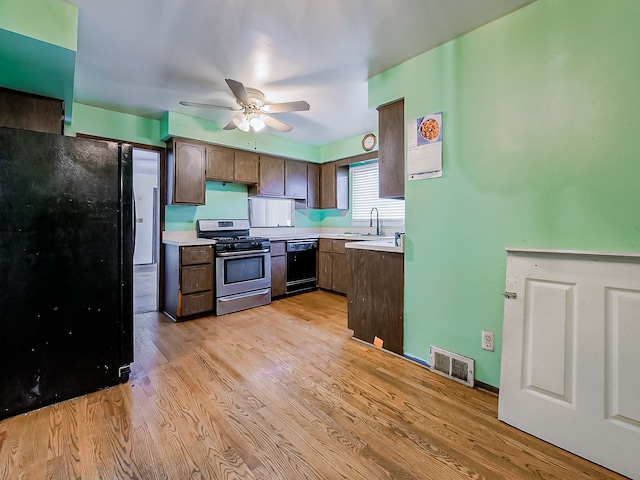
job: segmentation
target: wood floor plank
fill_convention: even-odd
[[[623,477],[497,421],[497,395],[470,388],[436,375],[416,363],[351,339],[351,331],[346,328],[346,297],[318,291],[274,301],[271,305],[219,317],[215,316],[177,323],[156,312],[135,315],[135,358],[129,382],[33,412],[0,421],[0,480],[9,479],[208,479],[435,479],[543,479],[619,480]]]

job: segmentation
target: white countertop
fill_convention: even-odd
[[[199,238],[191,238],[189,239],[163,239],[164,244],[180,246],[194,246],[211,245],[215,242],[209,239]]]
[[[399,253],[404,253],[404,250],[402,246],[395,246],[393,238],[389,240],[383,240],[361,241],[346,243],[344,248],[358,249],[371,250],[384,252]]]
[[[376,241],[385,241],[393,243],[394,237],[389,235],[379,236],[366,233],[349,233],[339,232],[337,228],[326,231],[318,231],[318,229],[286,228],[282,229],[251,229],[250,235],[256,236],[265,237],[272,241],[280,241],[310,239],[319,239],[317,238],[347,240],[351,242]],[[163,234],[163,244],[183,246],[204,245],[213,244],[210,240],[197,238],[195,231],[165,231]]]

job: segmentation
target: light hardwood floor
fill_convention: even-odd
[[[433,374],[419,365],[352,340],[346,326],[346,298],[320,291],[276,301],[272,305],[220,317],[209,317],[176,324],[156,312],[136,316],[136,357],[130,382],[0,422],[0,479],[339,479],[595,479],[620,479],[617,475],[497,421],[497,396],[468,388]]]

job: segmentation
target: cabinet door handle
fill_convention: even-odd
[[[514,292],[505,292],[501,294],[507,299],[515,299],[517,298],[517,294]]]

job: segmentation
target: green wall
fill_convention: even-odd
[[[1,0],[0,5],[0,86],[7,88],[63,100],[65,104],[65,121],[70,122],[72,117],[73,93],[77,39],[77,28],[78,10],[76,6],[57,0]]]
[[[406,120],[437,111],[443,111],[444,144],[443,178],[406,182],[405,352],[427,360],[431,343],[475,359],[477,380],[499,386],[500,358],[506,256],[504,247],[551,248],[640,252],[640,166],[637,139],[639,129],[640,91],[636,85],[640,76],[640,3],[635,0],[608,2],[597,0],[541,0],[371,79],[369,105],[382,104],[404,96]],[[484,328],[496,332],[496,353],[481,351],[481,332]]]
[[[86,105],[74,102],[74,116],[70,125],[66,125],[65,130],[66,135],[74,136],[79,133],[154,146],[165,147],[165,142],[160,139],[160,121]]]
[[[220,144],[236,148],[309,161],[317,163],[320,159],[320,147],[305,144],[263,133],[246,132],[236,129],[229,131],[222,130],[223,126],[202,118],[195,117],[174,112],[167,112],[161,121],[161,138],[165,140],[171,137],[179,137],[195,139],[208,142]]]
[[[206,182],[206,204],[202,206],[172,205],[166,207],[165,230],[186,230],[195,231],[195,220],[202,218],[223,218],[228,219],[243,218],[247,218],[248,213],[247,194],[247,189],[246,185],[228,183],[224,184],[217,182]]]
[[[74,5],[58,0],[1,0],[0,5],[0,28],[73,51],[77,50],[77,30],[78,8]]]

